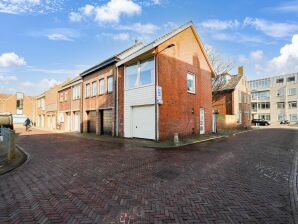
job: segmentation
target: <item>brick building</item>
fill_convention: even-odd
[[[17,123],[23,123],[24,119],[29,118],[34,122],[35,122],[35,118],[36,102],[35,97],[31,96],[27,96],[22,93],[18,93],[14,94],[0,94],[0,113],[10,113],[14,115],[14,122]]]
[[[58,91],[61,87],[63,85],[56,85],[42,94],[36,97],[37,101],[36,115],[37,121],[37,127],[49,129],[56,129],[57,122],[58,108]]]
[[[173,137],[175,132],[181,135],[198,134],[202,134],[211,132],[212,120],[212,99],[211,78],[213,71],[205,51],[192,22],[186,24],[161,37],[122,60],[117,63],[118,71],[118,81],[117,108],[118,106],[117,135],[125,137],[132,137],[159,140]]]
[[[58,92],[58,103],[59,101],[58,110],[58,119],[59,129],[69,132],[82,132],[82,99],[81,95],[82,91],[82,77],[79,76],[69,81],[62,85]]]
[[[116,119],[116,112],[115,108],[117,87],[117,70],[115,64],[120,60],[141,47],[142,43],[137,41],[133,46],[118,54],[96,65],[80,74],[83,80],[83,96],[82,100],[83,112],[82,116],[83,120],[83,132],[95,133],[99,135],[115,135]]]
[[[243,74],[241,68],[238,75],[224,74],[226,82],[220,88],[213,92],[213,96],[212,105],[213,109],[217,112],[217,129],[224,129],[240,127],[249,127],[251,123],[251,116],[250,95],[246,78]]]

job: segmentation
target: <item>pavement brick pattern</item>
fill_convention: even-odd
[[[114,144],[79,138],[67,135],[50,133],[38,130],[20,134],[17,141],[31,154],[31,160],[19,169],[0,177],[0,223],[138,223],[293,223],[293,218],[291,212],[289,193],[289,181],[294,153],[298,146],[298,133],[294,130],[267,129],[251,132],[237,136],[189,146],[178,149],[158,150],[138,147],[131,145]]]

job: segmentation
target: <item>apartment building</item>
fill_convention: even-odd
[[[251,123],[251,110],[250,95],[247,80],[243,73],[242,67],[240,67],[237,75],[224,74],[223,83],[219,88],[213,91],[213,100],[212,105],[217,115],[217,129],[226,129],[240,127],[245,128],[250,127]]]
[[[19,92],[15,94],[0,94],[0,113],[9,113],[13,114],[14,119],[14,123],[18,123],[22,124],[26,118],[30,118],[34,124],[35,122],[35,118],[36,102],[35,97],[31,96],[28,96],[22,93]]]
[[[82,77],[78,76],[62,85],[58,92],[58,99],[59,103],[58,108],[58,125],[57,129],[59,129],[68,132],[82,132],[82,100],[81,96],[82,90]]]
[[[61,85],[57,85],[40,95],[36,97],[37,101],[36,115],[37,119],[37,127],[49,129],[56,129],[57,124],[58,108],[58,91],[61,87]]]
[[[298,110],[297,105],[298,97],[297,93],[298,85],[297,81],[298,77],[298,73],[293,73],[295,74],[290,74],[272,77],[249,81],[249,86],[252,98],[252,118],[259,118],[264,119],[268,121],[272,124],[279,124],[283,120],[287,120],[295,124],[298,120]]]
[[[211,132],[212,120],[212,101],[211,78],[213,70],[205,51],[192,22],[186,24],[159,38],[122,60],[116,63],[118,71],[118,85],[117,106],[118,110],[117,123],[117,132],[119,136],[130,138],[140,138],[156,140],[160,140],[173,137],[176,132],[180,135],[202,134]]]

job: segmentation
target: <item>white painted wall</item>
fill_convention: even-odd
[[[151,85],[150,85],[133,89],[127,90],[124,91],[124,137],[129,137],[127,138],[133,137],[132,122],[132,107],[134,106],[149,105],[154,105],[155,103],[155,91],[154,84],[153,84]],[[145,116],[144,119],[146,119]],[[155,113],[154,116],[155,118]]]

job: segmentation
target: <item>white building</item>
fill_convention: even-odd
[[[297,123],[298,119],[298,112],[297,105],[298,97],[297,93],[298,85],[298,73],[290,74],[255,80],[249,81],[249,86],[251,94],[252,102],[252,118],[259,118],[264,119],[271,122],[271,124],[279,124],[283,120],[287,120],[293,123]]]

